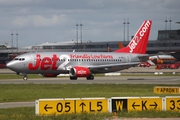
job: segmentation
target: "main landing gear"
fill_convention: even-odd
[[[77,80],[77,77],[73,76],[70,76],[70,80]]]
[[[94,80],[94,76],[92,74],[90,75],[85,79],[90,80]]]
[[[86,77],[87,80],[94,80],[94,76],[92,75],[88,75],[90,76]],[[75,76],[70,76],[70,80],[77,80],[77,77]]]

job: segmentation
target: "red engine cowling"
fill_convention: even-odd
[[[40,74],[41,76],[46,77],[57,77],[58,74]]]
[[[88,68],[84,67],[75,66],[75,67],[70,69],[70,76],[83,77],[88,77],[90,74],[90,72]]]

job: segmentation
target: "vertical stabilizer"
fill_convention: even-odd
[[[139,29],[136,33],[133,38],[127,46],[123,48],[113,51],[115,52],[119,52],[132,53],[145,54],[146,52],[147,45],[149,37],[151,27],[152,23],[152,21],[150,20],[145,20]]]

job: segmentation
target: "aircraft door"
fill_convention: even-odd
[[[132,62],[131,61],[131,56],[127,55],[126,56],[126,63]]]
[[[25,71],[27,67],[27,63],[23,63],[23,68]]]
[[[36,62],[36,56],[37,55],[33,54],[31,56],[31,62],[32,60],[34,65]]]
[[[78,64],[81,65],[83,60],[81,59],[76,59],[78,60]]]

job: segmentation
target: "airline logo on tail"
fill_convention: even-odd
[[[143,23],[133,38],[128,45],[128,46],[125,47],[115,51],[113,52],[123,52],[134,53],[145,54],[147,45],[150,32],[151,25],[152,21],[151,20],[147,20],[143,22]]]
[[[129,44],[128,47],[129,45],[130,51],[128,52],[132,53],[134,49],[135,49],[137,45],[140,41],[146,32],[147,30],[150,26],[150,22],[148,21],[147,20],[143,27],[139,28],[141,29],[139,33],[138,32],[136,37],[135,35],[132,40]]]
[[[137,35],[136,37],[135,35],[135,38],[134,36],[131,42],[130,42],[128,46],[130,49],[130,51],[129,51],[131,54],[136,47],[140,40]]]

